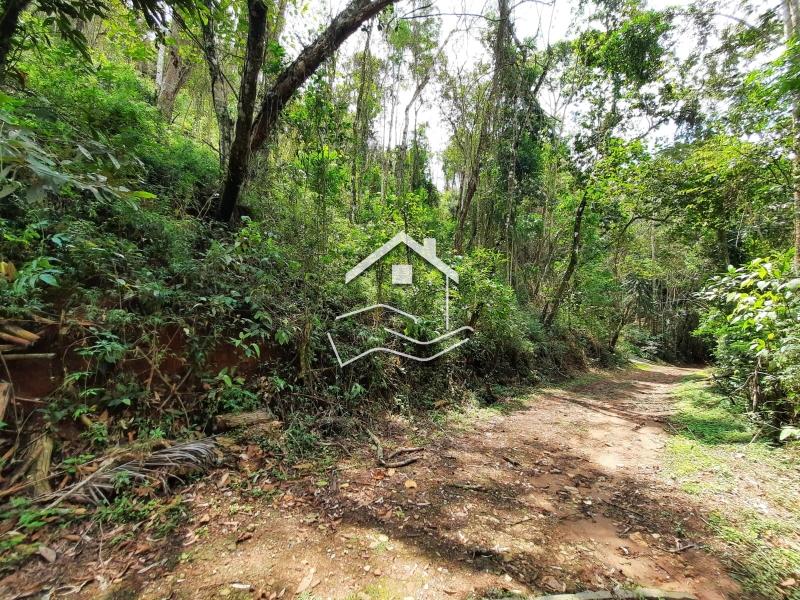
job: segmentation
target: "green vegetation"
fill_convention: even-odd
[[[745,415],[731,411],[729,398],[714,390],[707,381],[693,379],[684,383],[678,391],[674,421],[677,433],[668,442],[667,475],[675,480],[687,493],[722,505],[709,514],[708,525],[716,539],[709,542],[712,547],[719,546],[739,577],[746,591],[773,598],[780,583],[800,568],[800,554],[794,542],[800,534],[800,508],[796,472],[800,451],[799,447],[775,448]],[[789,590],[787,598],[799,598],[797,590]]]
[[[322,445],[328,436],[359,433],[376,412],[442,417],[444,406],[466,406],[465,414],[515,411],[504,387],[537,383],[636,358],[714,363],[715,392],[693,383],[683,388],[672,446],[675,473],[688,491],[729,490],[737,471],[724,463],[709,482],[706,473],[732,447],[757,461],[771,461],[768,444],[791,445],[800,435],[800,141],[799,19],[762,5],[740,10],[712,0],[656,10],[640,0],[603,0],[573,5],[575,26],[559,39],[527,27],[517,4],[499,0],[477,15],[441,15],[434,3],[354,0],[330,22],[316,6],[278,0],[90,0],[4,0],[0,9],[0,397],[13,388],[14,399],[0,416],[0,485],[14,501],[83,479],[111,453],[210,435],[220,414],[268,409],[283,423],[279,440],[265,434],[251,443],[284,461],[333,460]],[[159,536],[181,522],[181,508],[153,500],[156,489],[121,480],[98,518],[115,521],[148,517]],[[445,305],[452,325],[475,328],[469,343],[428,364],[377,352],[343,369],[331,350],[329,334],[344,358],[383,345],[408,349],[396,334],[428,341],[445,333]],[[436,255],[458,272],[458,286],[402,245],[356,280],[345,284],[345,272],[402,230],[417,240],[436,239]],[[378,302],[421,316],[413,322],[380,311],[340,320],[342,314]],[[414,272],[412,285],[391,285],[389,263],[410,264]],[[8,517],[24,524],[30,509],[12,505]],[[290,471],[277,464],[276,479]],[[0,541],[18,547],[24,538]]]
[[[402,590],[393,590],[391,586],[382,581],[366,586],[364,589],[347,597],[346,600],[364,600],[368,598],[371,600],[392,600],[395,598],[402,597]]]
[[[687,436],[704,445],[727,444],[746,442],[755,437],[752,427],[743,414],[737,414],[731,406],[728,398],[712,390],[704,380],[692,381],[693,377],[678,389],[677,413],[674,419],[682,428]]]
[[[0,515],[0,520],[14,520],[16,524],[15,530],[8,533],[0,541],[0,569],[7,570],[13,568],[38,551],[39,544],[30,542],[29,536],[51,524],[65,525],[74,520],[81,519],[86,514],[86,510],[77,510],[69,508],[43,508],[32,504],[29,499],[22,497],[17,497],[12,499]]]
[[[780,430],[780,439],[800,438],[800,431],[792,425],[800,414],[800,332],[797,326],[800,321],[800,278],[791,275],[788,256],[782,255],[769,260],[757,259],[738,269],[730,267],[727,274],[716,277],[703,293],[714,304],[704,317],[700,333],[713,335],[716,340],[716,356],[723,389],[734,399],[743,401],[746,408],[771,431]]]

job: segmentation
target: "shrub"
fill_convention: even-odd
[[[787,254],[764,259],[759,258],[738,269],[730,267],[725,275],[715,277],[701,295],[710,304],[697,333],[712,337],[715,343],[715,356],[720,384],[727,393],[746,402],[751,413],[777,428],[796,422],[800,416],[800,349],[798,345],[798,333],[800,325],[800,278],[792,277],[790,266],[791,255]]]

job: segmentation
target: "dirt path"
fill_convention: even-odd
[[[692,592],[702,599],[739,598],[738,588],[715,557],[696,548],[674,551],[700,539],[691,532],[700,531],[702,510],[659,474],[664,444],[669,435],[660,421],[670,412],[670,391],[690,370],[671,367],[654,367],[610,374],[564,389],[546,390],[524,399],[510,412],[474,422],[467,431],[446,433],[427,445],[423,461],[396,470],[376,469],[371,454],[356,455],[325,472],[291,482],[257,482],[258,499],[230,474],[222,489],[216,488],[221,472],[192,487],[188,495],[193,515],[187,530],[181,530],[166,561],[147,540],[130,541],[122,557],[114,550],[88,574],[95,578],[78,596],[98,598],[100,589],[117,590],[114,598],[292,598],[305,591],[305,598],[477,598],[496,590],[536,593],[612,588],[621,583]],[[415,432],[398,424],[395,445],[413,445]],[[62,581],[77,580],[73,571]]]

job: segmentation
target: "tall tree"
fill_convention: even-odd
[[[600,28],[592,28],[582,34],[574,44],[573,63],[570,67],[578,84],[573,99],[586,103],[588,110],[583,120],[582,131],[575,139],[576,162],[584,167],[577,180],[584,186],[574,217],[567,264],[553,296],[544,308],[542,319],[547,326],[552,325],[568,292],[580,258],[583,224],[589,196],[587,192],[593,181],[593,170],[598,160],[608,155],[613,147],[614,135],[619,133],[631,120],[633,116],[646,116],[658,123],[666,121],[668,117],[661,113],[653,114],[652,107],[643,88],[663,75],[666,50],[662,38],[670,30],[669,13],[641,10],[637,2],[619,2],[612,0],[602,3],[592,20],[601,23]]]
[[[478,137],[474,156],[462,182],[462,189],[457,217],[456,229],[454,239],[454,250],[458,253],[463,253],[465,230],[465,226],[472,207],[472,202],[477,190],[485,152],[488,145],[496,104],[496,100],[503,72],[508,65],[506,53],[511,41],[512,31],[511,12],[508,0],[498,0],[498,16],[493,48],[494,66],[487,105],[478,133]]]
[[[795,252],[793,266],[795,274],[800,276],[800,89],[793,89],[791,93],[792,113],[792,146],[794,155],[793,172],[794,220]],[[796,74],[800,68],[798,53],[796,46],[800,40],[800,3],[796,0],[782,0],[784,28],[787,48],[787,53],[790,63],[790,72]]]
[[[167,121],[171,121],[177,96],[189,77],[193,65],[185,56],[186,49],[182,48],[183,44],[180,35],[181,29],[177,19],[173,19],[165,51],[165,63],[160,81],[157,81],[158,90],[157,101],[157,106]]]
[[[588,189],[584,189],[576,209],[573,223],[568,262],[559,284],[552,298],[545,307],[542,318],[543,324],[547,327],[552,326],[561,305],[565,297],[571,281],[578,264],[581,242],[582,226],[588,198]]]
[[[378,104],[373,97],[374,93],[374,67],[375,61],[371,52],[372,22],[364,28],[366,33],[362,52],[356,57],[355,66],[357,70],[354,79],[356,83],[356,94],[355,111],[352,127],[351,170],[351,195],[349,215],[349,220],[354,223],[360,200],[362,172],[367,152],[367,139],[371,132],[371,125]]]
[[[267,10],[264,0],[248,0],[248,13],[249,21],[244,68],[240,85],[238,107],[234,136],[231,145],[222,193],[220,215],[223,220],[229,221],[235,209],[238,194],[247,176],[251,151],[250,138],[255,108],[258,85],[258,75],[262,68],[267,27]],[[231,202],[230,194],[237,189],[236,196]]]
[[[199,42],[209,73],[212,103],[218,130],[218,151],[221,170],[224,172],[227,166],[233,137],[234,120],[229,107],[229,94],[230,84],[225,74],[220,53],[220,41],[218,35],[219,24],[225,12],[216,0],[204,0],[206,14],[199,17],[201,35]],[[184,22],[184,26],[188,31],[190,26]]]
[[[295,93],[327,58],[331,56],[360,25],[397,0],[352,0],[349,5],[338,14],[321,34],[283,71],[261,101],[261,107],[255,119],[251,121],[251,115],[237,115],[237,136],[248,136],[250,140],[249,152],[237,155],[236,161],[244,159],[248,164],[234,164],[233,152],[229,158],[217,216],[221,221],[231,221],[240,197],[249,163],[250,152],[255,152],[262,148],[274,132],[280,113]],[[248,56],[247,61],[258,61],[258,70],[263,59],[263,52],[261,57]],[[245,119],[239,128],[239,118]],[[245,72],[250,68],[245,64]]]

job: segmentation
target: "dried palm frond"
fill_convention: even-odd
[[[160,484],[166,491],[170,479],[181,481],[182,475],[209,469],[220,462],[221,455],[215,438],[210,437],[157,450],[144,457],[115,465],[111,462],[100,466],[95,472],[83,479],[61,490],[39,497],[37,501],[52,501],[49,507],[53,507],[65,500],[100,505],[107,503],[117,492],[121,482],[143,485],[150,484]]]

